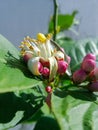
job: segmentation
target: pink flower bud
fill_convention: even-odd
[[[73,73],[73,82],[79,84],[86,80],[87,75],[85,71],[81,69],[77,70]]]
[[[92,60],[96,60],[96,56],[94,54],[90,53],[86,55],[83,60],[92,59]]]
[[[96,67],[96,61],[91,59],[86,59],[88,60],[83,60],[82,64],[82,68],[84,71],[89,73],[90,72]]]
[[[93,82],[89,84],[87,88],[91,91],[93,92],[97,92],[98,90],[98,81],[94,82]]]
[[[71,57],[67,55],[66,58],[67,63],[70,64],[71,60]]]
[[[52,90],[51,86],[47,86],[45,89],[47,93],[51,93],[52,91]]]
[[[43,71],[43,67],[41,63],[39,61],[38,64],[38,69],[41,74]]]
[[[50,72],[49,68],[45,67],[44,66],[42,73],[43,76],[48,77]]]
[[[65,61],[58,61],[58,73],[60,74],[64,74],[65,73],[67,68],[68,68],[68,63]]]
[[[27,63],[30,58],[32,58],[32,53],[26,52],[28,53],[25,53],[24,57],[23,55],[23,60]]]
[[[95,69],[90,72],[89,76],[88,76],[90,80],[94,81],[98,80],[98,68],[96,67]]]

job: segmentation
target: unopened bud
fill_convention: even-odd
[[[92,59],[92,60],[96,60],[96,56],[94,54],[90,53],[88,53],[84,58],[83,60]]]
[[[42,73],[43,76],[48,77],[50,72],[49,68],[45,67],[44,66]]]
[[[98,68],[96,67],[95,69],[90,72],[89,76],[88,76],[90,80],[94,81],[98,80]]]
[[[38,64],[38,69],[41,74],[43,71],[43,67],[41,63],[39,61]]]
[[[87,59],[86,61],[85,59],[82,63],[82,68],[84,71],[89,73],[90,72],[96,67],[96,61],[91,59]]]
[[[89,84],[87,88],[91,91],[93,92],[97,92],[98,90],[98,81],[94,82],[93,82]]]
[[[81,69],[77,70],[73,73],[73,82],[79,84],[86,80],[87,75],[85,71]]]
[[[68,63],[65,61],[58,61],[58,73],[60,74],[64,74],[66,71],[68,67]]]
[[[51,93],[52,91],[52,90],[51,86],[47,86],[45,89],[47,93]]]

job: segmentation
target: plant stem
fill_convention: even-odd
[[[57,30],[57,26],[58,22],[57,24],[58,18],[58,7],[57,0],[53,0],[54,4],[54,13],[53,18],[54,30],[53,28],[54,32],[53,39],[55,42],[56,38]]]

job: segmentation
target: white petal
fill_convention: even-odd
[[[40,43],[39,42],[38,47],[40,50],[40,56],[46,59],[48,58],[48,54],[47,51],[45,44],[46,43]]]
[[[53,79],[56,75],[58,67],[57,60],[56,61],[55,57],[51,57],[50,59],[49,57],[50,68],[50,72],[49,79],[50,81],[53,80]]]
[[[40,58],[38,57],[33,58],[29,59],[28,64],[27,63],[28,67],[28,68],[32,73],[32,74],[36,75],[40,75],[40,73],[38,69],[38,65],[39,61]]]
[[[58,51],[53,55],[55,56],[57,60],[62,60],[60,59],[64,60],[64,53],[60,51]]]
[[[47,40],[45,46],[46,46],[47,54],[48,58],[51,57],[52,51],[53,53],[54,48],[51,43],[50,40]]]
[[[33,42],[31,42],[31,44],[33,48],[32,52],[33,52],[34,57],[37,56],[41,55],[40,54],[40,51],[36,44]]]

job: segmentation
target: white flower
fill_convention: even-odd
[[[45,78],[49,78],[49,81],[53,80],[55,77],[58,71],[58,67],[60,68],[60,66],[58,66],[58,60],[59,62],[60,60],[64,61],[67,57],[62,50],[57,44],[50,40],[50,36],[44,37],[46,36],[40,33],[38,33],[37,38],[36,40],[29,37],[24,38],[24,42],[23,40],[21,47],[20,45],[21,49],[21,54],[23,55],[24,59],[27,63],[28,68],[31,72],[32,74],[37,75],[41,75],[45,77]],[[68,62],[67,60],[66,65]]]

